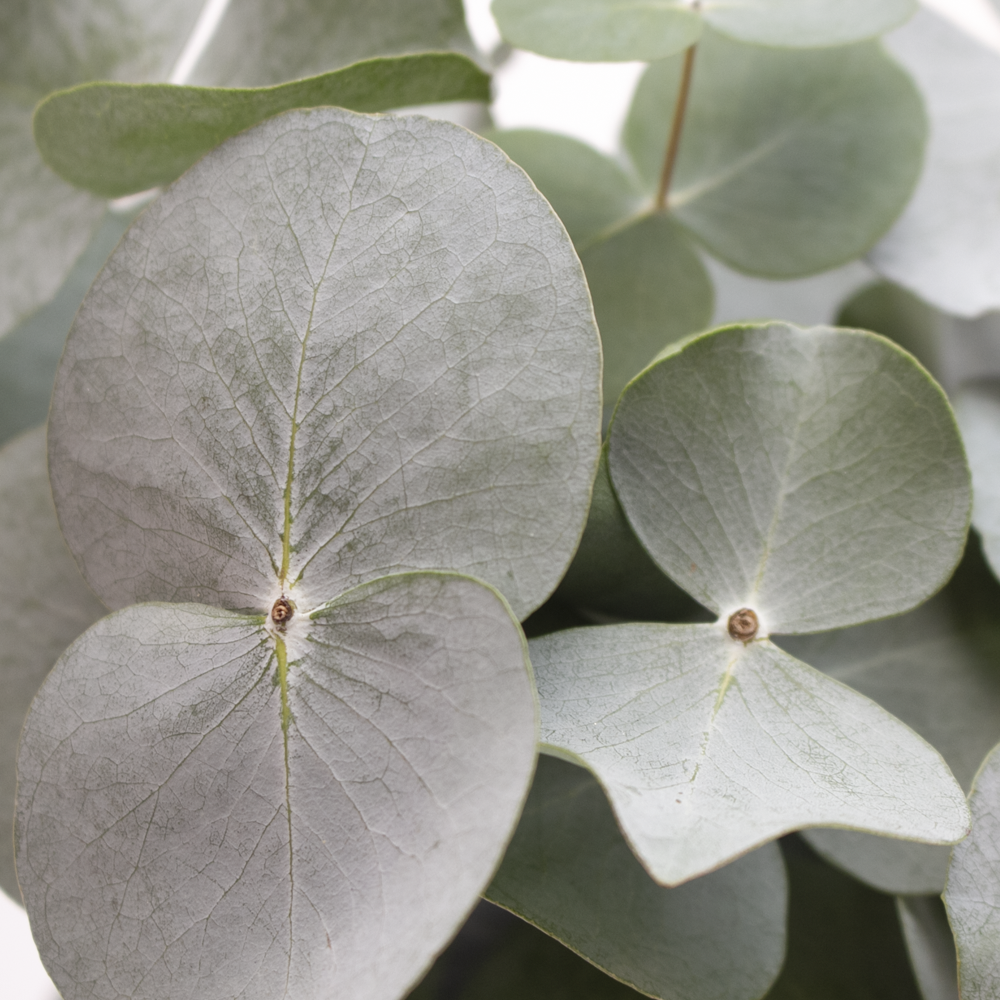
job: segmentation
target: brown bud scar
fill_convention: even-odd
[[[271,611],[271,617],[277,627],[280,631],[284,631],[285,624],[294,616],[294,609],[290,601],[283,596],[274,602]]]
[[[728,632],[731,638],[746,644],[755,638],[759,627],[759,621],[755,612],[748,608],[742,608],[731,615],[728,620]]]

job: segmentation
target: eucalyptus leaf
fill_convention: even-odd
[[[234,89],[148,84],[89,83],[54,93],[39,104],[34,117],[35,141],[48,165],[70,183],[111,199],[167,184],[222,141],[278,113],[302,106],[336,105],[363,112],[384,111],[403,106],[452,100],[489,100],[489,77],[467,58],[458,54],[430,53],[420,55],[373,59],[327,74],[269,88]]]
[[[925,896],[900,896],[895,902],[911,963],[923,1000],[959,1000],[956,949],[944,906],[939,897]]]
[[[775,50],[737,43],[707,31],[699,44],[683,135],[668,202],[672,214],[716,256],[740,271],[769,277],[793,277],[818,272],[847,262],[868,250],[890,227],[909,200],[920,171],[927,126],[920,95],[904,71],[874,42],[817,51]],[[656,191],[681,76],[680,58],[653,63],[640,81],[625,128],[625,144],[649,192]]]
[[[784,956],[787,885],[778,846],[771,844],[717,872],[670,890],[654,883],[624,842],[601,786],[587,770],[543,754],[521,821],[486,897],[516,913],[553,936],[609,974],[648,995],[666,1000],[748,1000],[762,996],[778,975]]]
[[[1000,56],[942,18],[924,9],[911,22],[885,39],[888,49],[912,75],[923,96],[930,120],[930,136],[924,168],[914,196],[894,227],[875,248],[869,259],[877,270],[939,308],[968,317],[1000,306]]]
[[[0,8],[0,186],[5,193],[0,222],[0,336],[53,296],[99,226],[106,207],[100,199],[69,187],[42,162],[32,138],[31,117],[34,104],[51,90],[94,78],[133,80],[165,78],[180,53],[202,6],[202,0],[52,0],[43,4],[27,0],[10,0]]]
[[[48,483],[44,428],[39,427],[15,438],[0,451],[0,603],[0,629],[5,637],[0,647],[0,673],[4,695],[0,702],[0,889],[20,901],[10,837],[14,816],[15,770],[17,743],[25,714],[41,682],[64,649],[106,611],[84,583],[59,532]]]
[[[638,209],[642,196],[634,181],[618,163],[577,139],[540,130],[518,129],[490,132],[487,137],[498,145],[520,166],[525,170],[559,216],[577,247],[585,247],[620,224]]]
[[[938,843],[954,842],[966,834],[968,818],[963,795],[938,752],[869,699],[793,658],[763,638],[745,644],[729,637],[724,625],[633,624],[574,629],[532,640],[530,647],[541,703],[542,742],[579,760],[594,772],[607,792],[626,837],[650,874],[664,885],[675,885],[711,870],[783,833],[806,826],[838,825]]]
[[[555,592],[554,599],[564,605],[582,610],[632,620],[679,621],[711,621],[711,613],[696,603],[657,567],[635,536],[613,491],[607,467],[607,446],[602,451],[586,526],[574,559]]]
[[[633,381],[620,399],[609,434],[609,467],[615,490],[634,531],[660,567],[703,605],[727,616],[739,608],[752,608],[760,621],[760,634],[816,631],[899,614],[928,597],[951,575],[965,544],[970,498],[969,475],[954,418],[942,391],[910,357],[885,339],[867,333],[818,327],[807,330],[777,323],[765,326],[731,327],[685,341]]]
[[[1000,577],[1000,381],[992,380],[967,384],[956,394],[955,408],[972,471],[973,491],[972,521],[982,540],[984,553],[996,575]]]
[[[195,605],[139,605],[115,613],[93,626],[60,659],[34,702],[22,736],[18,765],[17,868],[38,948],[63,997],[204,997],[395,998],[416,980],[455,931],[496,865],[518,815],[535,762],[536,709],[523,639],[502,598],[478,582],[455,574],[427,573],[391,577],[367,584],[289,622],[287,634],[273,639],[262,618]]]
[[[944,591],[907,615],[831,633],[781,638],[780,645],[794,655],[870,697],[915,730],[941,752],[959,783],[967,791],[985,754],[1000,738],[1000,623],[997,618],[1000,590],[972,543],[966,557]],[[879,890],[903,894],[940,894],[944,889],[950,853],[948,848],[891,840],[843,830],[809,830],[803,835],[822,855]]]
[[[944,899],[957,945],[960,995],[965,1000],[992,1000],[1000,989],[1000,745],[986,757],[976,777],[969,800],[973,821],[970,836],[954,848]]]
[[[187,82],[202,86],[255,87],[276,84],[293,78],[318,75],[367,58],[436,50],[456,50],[471,56],[476,52],[466,27],[462,0],[367,0],[362,4],[348,0],[231,0],[212,39]]]
[[[908,959],[891,897],[879,894],[822,862],[796,837],[782,841],[791,885],[788,956],[782,974],[766,1000],[921,1000]]]
[[[0,340],[0,444],[17,434],[43,422],[47,418],[54,379],[63,348],[75,314],[86,292],[133,217],[132,213],[107,212],[96,234],[53,299],[40,308]]]
[[[701,31],[701,20],[732,37],[763,45],[799,47],[835,46],[876,36],[906,20],[916,10],[916,0],[705,0],[700,5],[678,0],[493,0],[492,10],[504,38],[513,45],[551,57],[583,61],[647,61],[667,57],[697,42]]]
[[[79,311],[57,378],[50,428],[50,471],[62,528],[92,587],[112,608],[147,599],[197,600],[228,608],[266,610],[281,593],[310,604],[380,575],[403,570],[445,568],[471,573],[497,586],[523,618],[555,589],[583,530],[599,447],[599,345],[582,270],[563,228],[529,181],[496,147],[453,125],[420,118],[372,117],[326,108],[286,113],[234,138],[203,159],[143,214],[111,258]]]

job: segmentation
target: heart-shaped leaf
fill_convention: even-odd
[[[495,866],[516,818],[535,762],[535,704],[521,632],[497,593],[464,576],[426,573],[391,577],[367,584],[289,622],[286,635],[272,639],[264,619],[195,605],[139,605],[104,618],[70,647],[41,689],[26,723],[18,759],[17,869],[40,953],[66,1000],[85,997],[327,997],[384,998],[401,996],[455,931]]]
[[[714,254],[740,271],[772,277],[792,277],[821,271],[846,262],[865,252],[886,232],[906,205],[919,176],[928,127],[919,94],[905,72],[874,42],[818,51],[778,51],[737,43],[708,32],[699,44],[681,144],[668,201],[669,210]],[[649,191],[656,191],[682,74],[679,57],[652,64],[640,81],[624,132],[627,149]]]
[[[896,901],[899,918],[913,971],[918,983],[923,1000],[959,1000],[957,962],[955,943],[942,899],[932,896],[899,896]]]
[[[504,38],[513,45],[552,57],[584,61],[647,61],[667,57],[697,42],[704,22],[735,38],[764,45],[799,47],[835,46],[875,36],[910,18],[916,8],[915,0],[708,0],[698,4],[682,0],[493,0],[492,10]]]
[[[887,48],[909,71],[923,95],[931,125],[926,159],[917,189],[898,222],[870,254],[871,263],[883,274],[948,312],[969,316],[1000,307],[1000,184],[996,165],[1000,150],[1000,56],[929,11],[921,11],[913,21],[886,39]]]
[[[965,543],[970,495],[968,471],[954,418],[942,391],[910,357],[886,340],[868,333],[819,327],[807,330],[777,323],[765,326],[729,327],[687,342],[636,378],[621,398],[609,433],[611,478],[628,519],[657,564],[701,603],[725,615],[747,606],[757,614],[762,634],[818,631],[898,614],[926,599],[951,575]]]
[[[972,522],[982,538],[983,551],[995,574],[1000,578],[1000,381],[984,381],[966,385],[956,394],[955,409],[969,458],[973,483],[973,503]]]
[[[469,572],[499,587],[521,618],[543,602],[563,574],[582,532],[599,444],[599,345],[580,264],[561,226],[525,175],[493,146],[459,127],[425,119],[367,117],[333,108],[281,115],[225,144],[172,187],[134,224],[80,309],[58,376],[50,427],[51,475],[63,530],[92,587],[112,608],[147,599],[192,600],[265,612],[280,593],[304,592],[310,605],[385,573],[441,567]]]
[[[566,630],[530,642],[541,702],[542,741],[579,759],[597,775],[634,850],[656,880],[673,886],[710,870],[783,833],[805,826],[840,825],[940,843],[953,842],[966,834],[968,818],[963,794],[936,750],[874,703],[762,640],[745,643],[729,638],[724,625],[622,625]]]
[[[46,674],[71,641],[107,611],[83,581],[60,534],[48,484],[44,428],[37,428],[14,439],[0,451],[0,602],[0,625],[5,639],[0,646],[0,677],[4,693],[0,703],[0,830],[5,831],[0,846],[0,887],[14,898],[20,900],[9,833],[14,819],[15,770],[17,743],[29,705]]]
[[[1000,988],[1000,745],[986,757],[975,780],[969,800],[972,816],[972,830],[968,838],[954,848],[944,898],[957,946],[960,994],[963,1000],[992,1000]]]
[[[111,199],[169,183],[219,143],[269,117],[292,108],[331,105],[369,112],[441,101],[489,99],[489,77],[470,60],[458,54],[430,53],[421,55],[367,60],[328,74],[262,89],[233,89],[147,84],[140,85],[92,83],[54,93],[39,104],[34,117],[34,138],[47,164],[68,182]]]
[[[633,856],[619,831],[602,789],[586,770],[543,754],[522,818],[500,869],[486,893],[487,898],[521,915],[618,979],[648,995],[669,1000],[751,1000],[764,994],[777,976],[784,957],[787,884],[779,850],[773,843],[717,872],[672,890],[655,884]]]
[[[961,566],[942,593],[906,615],[830,633],[781,638],[780,645],[794,655],[865,694],[902,720],[940,751],[963,789],[968,789],[985,754],[1000,738],[1000,628],[996,611],[1000,604],[1000,589],[972,543]],[[859,878],[888,893],[939,895],[944,889],[950,849],[889,839],[843,830],[809,830],[803,834],[820,853]]]

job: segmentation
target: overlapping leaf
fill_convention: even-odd
[[[392,1000],[412,985],[460,924],[498,862],[526,793],[537,749],[536,707],[523,636],[505,600],[483,582],[442,570],[473,570],[497,582],[522,615],[542,602],[564,571],[583,527],[600,443],[599,345],[581,269],[564,230],[525,175],[491,144],[440,121],[362,115],[327,107],[272,118],[209,154],[156,202],[130,230],[81,307],[60,368],[50,422],[50,467],[61,523],[86,575],[114,606],[151,598],[211,600],[212,604],[128,606],[85,633],[53,670],[26,724],[19,761],[18,872],[43,959],[66,997],[271,997],[279,992]]]
[[[24,717],[40,684],[65,647],[106,611],[83,581],[60,534],[48,485],[44,428],[37,428],[12,440],[0,452],[0,614],[4,640],[0,647],[0,679],[4,692],[0,704],[0,880],[0,888],[20,901],[10,837],[14,817],[15,765],[17,745]]]
[[[286,114],[232,140],[147,210],[114,254],[82,307],[60,368],[50,432],[53,487],[63,529],[94,590],[113,607],[147,599],[198,600],[226,607],[268,609],[281,580],[321,599],[383,573],[443,566],[468,572],[499,587],[522,618],[553,591],[582,533],[599,445],[599,347],[579,263],[557,220],[523,174],[492,146],[456,127],[421,119],[374,118],[323,109]]]
[[[962,787],[968,789],[985,754],[1000,738],[1000,632],[995,611],[1000,604],[1000,590],[972,543],[961,567],[943,592],[915,610],[900,617],[815,636],[783,638],[779,643],[789,652],[870,697],[914,729],[940,751]],[[944,888],[950,849],[887,839],[844,830],[809,830],[803,835],[826,857],[882,891],[905,894],[940,894]]]
[[[721,0],[706,0],[698,5],[682,0],[649,0],[639,3],[622,0],[493,0],[492,9],[504,38],[513,45],[552,57],[585,61],[647,61],[667,57],[697,42],[705,23],[737,39],[765,45],[799,47],[834,46],[873,37],[906,20],[917,9],[914,0]]]
[[[955,944],[941,898],[929,896],[897,896],[897,909],[911,963],[923,1000],[959,1000],[957,968]]]
[[[543,754],[520,824],[502,865],[485,896],[519,914],[618,979],[648,995],[669,1000],[701,1000],[707,998],[751,1000],[764,994],[776,977],[783,961],[787,886],[778,847],[772,844],[713,874],[672,890],[656,885],[638,863],[621,836],[602,789],[587,771]]]
[[[534,761],[535,708],[520,632],[500,597],[475,581],[449,573],[388,577],[352,591],[289,626],[288,638],[273,642],[262,618],[194,605],[141,605],[118,612],[89,629],[63,656],[34,702],[18,755],[17,870],[38,948],[63,997],[328,997],[387,998],[401,995],[454,932],[496,864],[522,800]]]
[[[955,407],[968,455],[972,474],[974,492],[972,520],[982,540],[984,554],[996,575],[1000,577],[1000,384],[995,381],[984,381],[966,385],[956,394]]]
[[[335,105],[363,112],[385,111],[398,107],[444,101],[489,99],[489,77],[465,56],[446,53],[429,54],[367,60],[331,73],[273,87],[254,89],[211,88],[168,85],[86,84],[52,94],[38,106],[34,119],[35,140],[48,165],[70,183],[112,199],[172,182],[196,160],[228,138],[269,117],[292,108]]]
[[[633,848],[651,873],[666,885],[682,882],[793,828],[836,825],[942,844],[962,838],[968,821],[961,790],[937,751],[874,703],[783,652],[764,637],[770,632],[809,632],[896,614],[928,597],[949,576],[965,544],[970,482],[955,422],[942,392],[910,358],[886,340],[858,331],[773,325],[728,328],[688,340],[645,371],[622,393],[609,434],[609,470],[621,506],[640,540],[661,569],[721,618],[715,625],[628,625],[563,631],[531,643],[542,704],[542,740],[582,760],[601,779]],[[758,625],[748,636],[728,630],[728,618],[739,609],[751,609]]]
[[[971,794],[972,830],[968,838],[954,848],[944,899],[957,946],[960,994],[963,1000],[986,1000],[996,996],[1000,985],[1000,748],[994,748],[986,758],[975,780]]]
[[[916,192],[897,223],[873,251],[869,259],[879,271],[945,311],[971,317],[985,310],[1000,308],[1000,183],[997,166],[1000,157],[1000,56],[929,11],[922,11],[907,25],[887,38],[887,47],[915,78],[927,107],[931,125],[926,161]]]

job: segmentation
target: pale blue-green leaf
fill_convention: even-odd
[[[931,896],[899,896],[896,901],[897,911],[911,963],[923,1000],[959,1000],[956,949],[944,906],[940,898]]]
[[[662,569],[705,606],[726,615],[745,606],[757,612],[762,634],[817,631],[899,614],[926,599],[950,577],[965,544],[970,504],[969,474],[954,418],[943,392],[909,356],[885,339],[865,332],[777,324],[726,328],[689,340],[634,380],[621,397],[609,434],[609,468],[616,493],[636,534]]]
[[[904,22],[917,10],[917,0],[703,0],[702,9],[705,21],[718,30],[740,40],[770,46],[813,47],[841,45],[874,37]]]
[[[972,831],[968,838],[954,848],[944,899],[957,947],[959,974],[959,990],[962,1000],[994,1000],[1000,992],[1000,745],[986,757],[976,777],[969,801],[972,814]]]
[[[873,42],[816,51],[775,50],[737,43],[706,31],[698,49],[683,136],[668,203],[673,213],[711,252],[738,270],[769,277],[794,277],[818,272],[846,263],[868,250],[890,227],[909,200],[920,171],[927,126],[920,95],[906,73]],[[641,80],[625,128],[625,143],[650,193],[657,187],[681,73],[679,57],[653,64]]]
[[[577,139],[545,131],[522,129],[490,132],[486,135],[525,170],[559,216],[577,247],[584,247],[637,211],[643,194],[618,163]]]
[[[486,897],[522,916],[619,980],[661,1000],[749,1000],[763,996],[779,972],[784,955],[787,884],[778,845],[771,844],[710,875],[670,890],[654,883],[625,843],[600,785],[587,770],[543,754],[520,823]]]
[[[601,62],[661,59],[681,51],[696,41],[701,33],[701,18],[686,0],[493,0],[491,8],[504,39],[512,45],[554,58]]]
[[[62,528],[95,591],[113,608],[144,599],[193,600],[266,611],[280,593],[313,605],[362,581],[400,570],[443,568],[468,572],[498,586],[522,618],[546,599],[565,571],[583,530],[600,443],[600,349],[582,269],[564,229],[529,181],[495,146],[458,127],[428,119],[366,116],[328,107],[277,116],[211,152],[149,208],[128,233],[80,308],[57,378],[50,428],[50,468]]]
[[[108,212],[96,234],[53,299],[40,308],[0,340],[0,443],[21,432],[46,420],[57,366],[73,319],[82,299],[108,256],[124,232],[132,217],[131,213]]]
[[[582,761],[595,773],[607,792],[626,837],[650,874],[662,884],[675,885],[711,870],[777,836],[802,827],[838,825],[937,843],[954,842],[967,833],[968,815],[964,796],[938,752],[872,701],[781,651],[764,638],[745,645],[730,638],[723,625],[628,624],[567,630],[530,641],[541,704],[541,737],[543,742]]]
[[[1000,380],[966,384],[955,396],[955,408],[972,471],[973,493],[972,521],[982,540],[984,553],[996,575],[1000,577]]]
[[[14,814],[15,770],[17,744],[25,714],[41,682],[61,653],[82,631],[107,612],[82,580],[60,533],[50,493],[46,466],[44,428],[39,427],[16,438],[0,451],[0,625],[4,638],[0,646],[0,680],[3,692],[0,705],[0,888],[20,901],[10,837]]]
[[[903,616],[821,635],[782,638],[779,642],[790,653],[870,697],[915,730],[940,751],[963,789],[968,789],[985,754],[1000,738],[1000,622],[997,617],[1000,590],[972,543],[953,580],[932,600]],[[935,847],[840,830],[810,830],[803,834],[822,855],[882,891],[903,894],[940,894],[944,888],[950,852],[947,847]]]
[[[613,491],[607,469],[607,449],[605,445],[596,476],[587,523],[578,549],[554,596],[558,603],[590,613],[596,613],[632,620],[677,621],[710,621],[713,617],[659,569],[636,538]]]
[[[462,0],[336,0],[231,0],[209,45],[186,82],[197,85],[239,87],[262,86],[323,73],[366,58],[434,50],[456,50],[472,56],[476,52],[467,30]]]
[[[713,285],[687,234],[670,218],[660,213],[640,217],[580,251],[591,293],[603,348],[603,391],[608,415],[626,384],[669,344],[708,325],[713,311]]]
[[[31,117],[34,104],[51,90],[94,78],[128,80],[165,79],[179,54],[201,8],[203,0],[170,0],[161,4],[147,0],[56,0],[42,4],[33,0],[11,0],[0,7],[0,187],[4,192],[4,207],[0,215],[0,336],[53,296],[96,231],[104,211],[104,202],[67,185],[42,162],[31,135]]]
[[[500,596],[476,581],[452,574],[409,574],[369,583],[289,622],[284,639],[274,640],[261,618],[194,605],[139,605],[102,619],[70,647],[42,687],[25,724],[18,760],[17,868],[33,931],[46,967],[66,1000],[154,997],[160,1000],[352,997],[356,1000],[396,1000],[414,983],[462,922],[499,860],[524,801],[535,760],[536,711],[523,637]]]
[[[916,192],[897,223],[875,248],[868,259],[882,274],[947,312],[969,316],[1000,307],[1000,55],[970,38],[968,34],[925,9],[912,22],[886,38],[887,49],[906,67],[920,89],[930,120],[930,136],[925,163]]]

